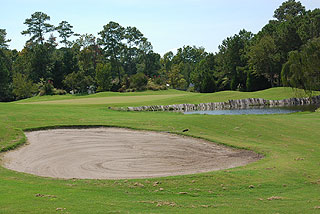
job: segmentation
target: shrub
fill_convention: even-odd
[[[146,75],[142,73],[138,73],[130,77],[130,88],[135,88],[139,91],[145,90],[148,83],[148,79]]]
[[[154,76],[152,80],[152,82],[153,82],[158,85],[160,86],[161,85],[165,85],[166,83],[166,82],[165,78],[159,75],[160,76]]]
[[[111,82],[111,87],[110,91],[114,92],[118,92],[120,90],[121,86],[120,82],[118,77],[114,78]]]
[[[110,63],[106,64],[99,63],[97,64],[96,73],[96,81],[98,85],[98,87],[97,91],[108,91],[110,90],[112,85],[111,85],[112,80],[111,73],[111,65]]]
[[[54,95],[64,95],[68,93],[64,90],[62,89],[61,89],[54,89]]]
[[[168,87],[164,85],[161,85],[160,88],[160,90],[168,90]]]
[[[147,85],[147,89],[150,90],[156,91],[160,90],[160,86],[152,81],[153,80],[149,79]]]
[[[81,71],[71,73],[67,75],[63,81],[64,85],[69,88],[71,88],[72,91],[78,93],[87,93],[88,88],[92,85],[94,81],[93,80],[91,76],[87,75],[84,74],[86,73],[82,70],[79,70]]]
[[[19,99],[23,99],[28,98],[34,95],[37,91],[37,85],[32,82],[28,77],[29,76],[20,73],[16,73],[13,78],[13,92],[16,98]]]
[[[189,92],[195,92],[195,90],[194,86],[190,86],[187,90]]]
[[[160,85],[155,82],[159,82],[157,78],[155,79],[148,78],[142,73],[137,73],[129,78],[126,74],[124,77],[123,77],[121,86],[123,86],[117,91],[122,92],[130,92],[146,90],[151,90],[155,91],[162,90],[167,90],[167,87],[164,85]]]
[[[42,78],[41,77],[39,84],[38,82],[39,94],[40,96],[49,95],[53,95],[54,93],[54,89],[53,82],[50,80],[46,81]]]
[[[134,88],[130,89],[126,89],[125,92],[135,92],[137,90]]]

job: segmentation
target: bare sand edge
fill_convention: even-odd
[[[256,161],[262,159],[262,155],[249,150],[237,149],[198,138],[164,132],[144,131],[121,128],[102,127],[98,128],[69,128],[48,129],[37,131],[25,132],[27,139],[26,143],[13,150],[1,154],[0,164],[6,168],[16,171],[44,177],[50,177],[62,179],[131,179],[161,177],[194,174],[220,170],[243,166]]]

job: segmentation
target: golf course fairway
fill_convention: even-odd
[[[320,112],[303,112],[290,114],[262,115],[185,115],[181,113],[165,112],[129,112],[112,110],[108,107],[117,107],[190,103],[222,102],[231,99],[256,98],[273,99],[282,99],[299,96],[296,91],[286,88],[275,88],[257,92],[234,92],[228,91],[209,94],[190,93],[172,90],[155,92],[115,93],[103,93],[85,96],[73,96],[69,95],[36,97],[11,103],[0,103],[0,158],[2,159],[8,150],[15,150],[26,141],[25,132],[61,128],[91,128],[114,127],[169,133],[188,136],[239,149],[250,150],[265,157],[247,165],[234,168],[193,174],[137,179],[79,179],[75,178],[63,179],[37,176],[8,169],[0,165],[0,213],[320,213]]]

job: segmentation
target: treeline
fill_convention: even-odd
[[[179,49],[176,54],[169,52],[162,57],[153,51],[152,45],[136,27],[124,27],[114,22],[108,22],[98,34],[98,39],[91,34],[79,35],[73,32],[72,27],[67,21],[62,21],[58,26],[54,26],[49,23],[51,17],[41,12],[36,12],[29,18],[25,20],[26,29],[21,33],[30,37],[21,51],[9,50],[5,30],[0,28],[0,101],[7,101],[26,98],[36,95],[44,95],[72,93],[88,93],[106,91],[115,91],[126,92],[144,90],[162,90],[170,88],[193,91],[204,93],[226,90],[253,91],[279,86],[288,86],[310,90],[319,90],[320,86],[320,8],[308,12],[299,1],[287,0],[274,13],[274,18],[256,34],[243,30],[233,36],[227,38],[220,44],[218,53],[207,53],[203,47],[185,46]]]

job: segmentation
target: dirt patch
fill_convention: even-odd
[[[70,178],[89,179],[120,179],[143,178],[157,177],[190,174],[212,171],[242,166],[260,159],[260,155],[250,151],[239,150],[215,144],[207,141],[165,133],[141,131],[115,128],[92,128],[88,129],[60,129],[28,132],[26,135],[28,139],[28,145],[22,147],[16,150],[8,152],[3,157],[3,166],[16,171],[28,173],[40,176],[70,179]]]

